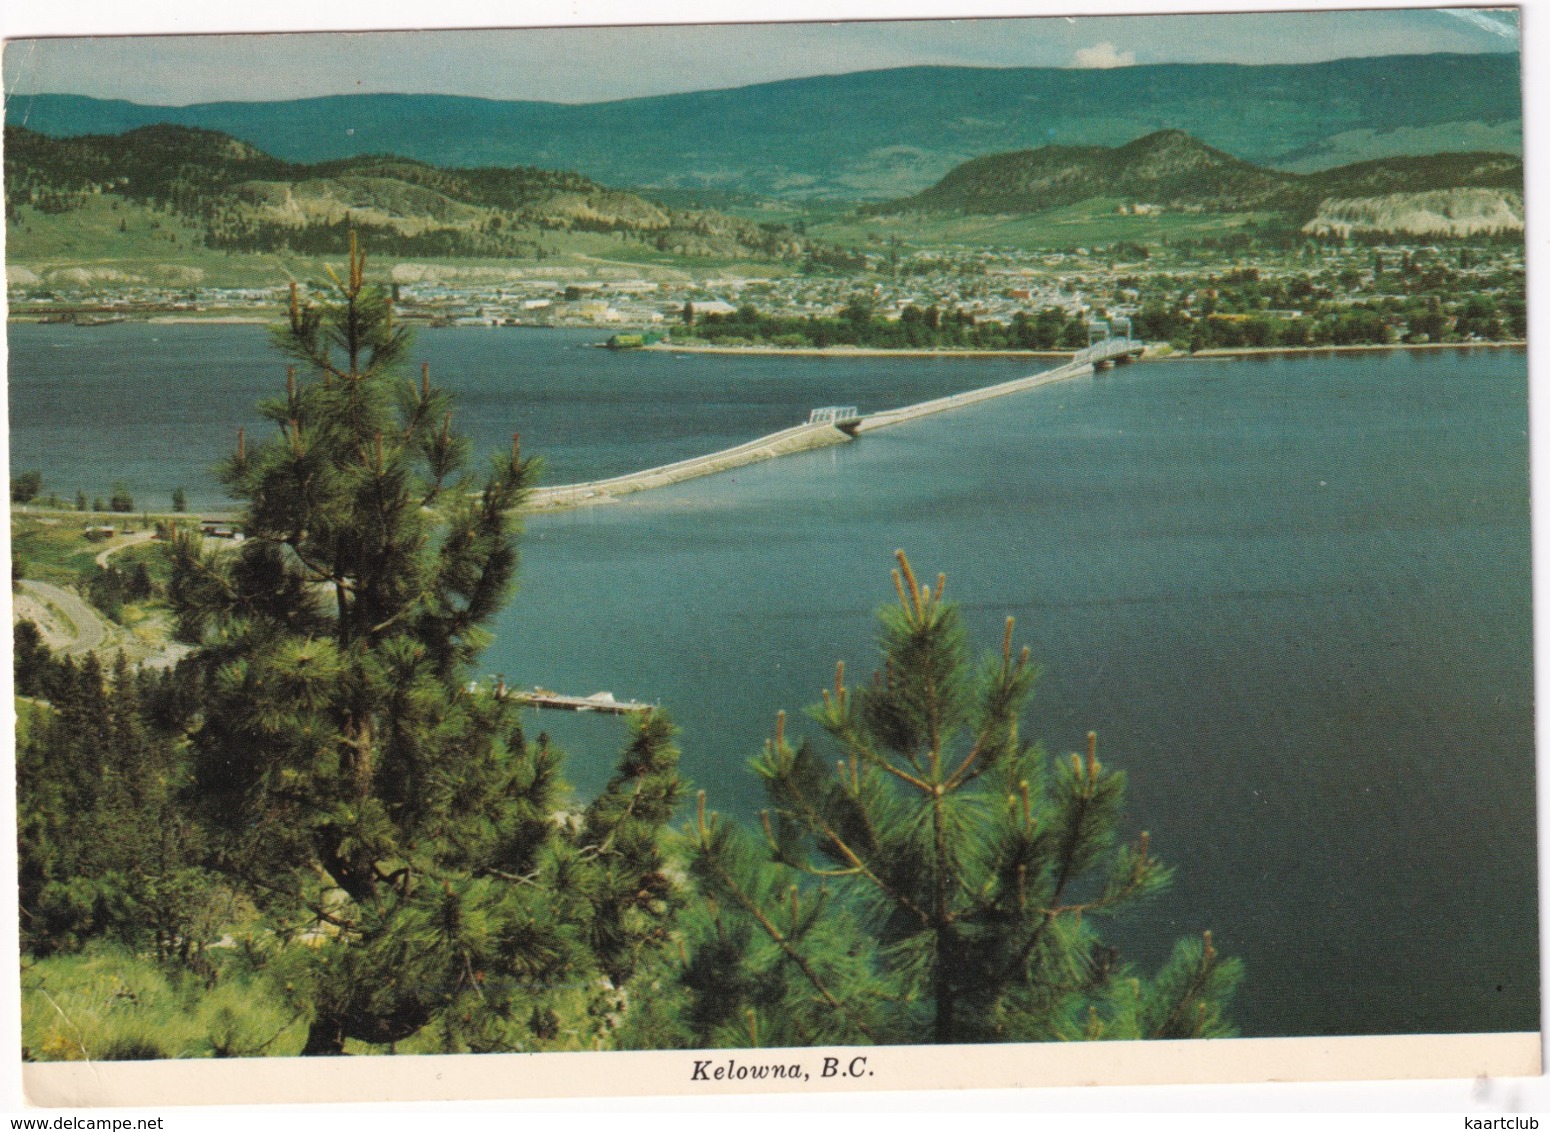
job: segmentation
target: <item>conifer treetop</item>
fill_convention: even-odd
[[[1098,759],[1096,733],[1088,733],[1085,752],[1054,760],[1021,738],[1021,724],[1038,672],[1007,618],[998,650],[974,663],[957,607],[944,599],[945,575],[924,586],[901,551],[892,577],[896,601],[879,610],[879,665],[870,682],[851,687],[843,662],[810,715],[821,725],[837,759],[822,758],[814,742],[790,740],[784,712],[755,764],[769,800],[753,839],[701,809],[691,832],[697,877],[718,911],[700,930],[744,945],[722,951],[719,970],[699,961],[684,973],[692,991],[724,997],[737,987],[767,1044],[843,1041],[937,1042],[1203,1036],[1231,1033],[1222,1009],[1240,970],[1211,946],[1184,941],[1156,980],[1142,980],[1101,941],[1095,925],[1161,893],[1171,878],[1143,831],[1131,845],[1118,845],[1126,778]],[[705,1039],[712,1042],[750,1031],[707,997]]]

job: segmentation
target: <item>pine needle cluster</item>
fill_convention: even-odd
[[[1222,1011],[1241,966],[1217,953],[1209,938],[1181,941],[1159,975],[1146,980],[1101,940],[1099,925],[1163,891],[1172,873],[1151,851],[1148,834],[1120,846],[1126,776],[1102,764],[1092,733],[1085,752],[1056,760],[1021,738],[1020,723],[1038,675],[1026,649],[1015,649],[1010,618],[999,651],[974,664],[957,607],[943,599],[944,576],[921,586],[902,551],[893,576],[898,602],[881,610],[880,665],[868,684],[848,685],[843,664],[812,714],[838,758],[828,762],[813,742],[788,740],[783,713],[755,768],[770,800],[754,836],[700,809],[688,833],[701,902],[685,920],[686,943],[677,976],[694,1042],[706,1045],[967,1042],[1208,1037],[1232,1033]]]

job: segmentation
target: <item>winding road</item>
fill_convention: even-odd
[[[54,651],[73,656],[82,656],[103,646],[111,631],[105,619],[74,592],[52,584],[30,579],[23,579],[18,582],[20,592],[15,595],[14,614],[17,619],[32,620],[38,627],[44,641]]]
[[[125,538],[96,555],[94,560],[98,567],[105,569],[109,566],[109,559],[114,555],[132,546],[139,545],[154,540],[156,536],[155,531],[141,531],[129,535]]]

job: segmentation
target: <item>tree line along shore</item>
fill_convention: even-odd
[[[1028,350],[979,350],[959,348],[922,348],[916,349],[874,348],[854,346],[802,347],[704,345],[665,339],[640,348],[658,352],[673,352],[736,356],[888,357],[941,357],[945,358],[1014,357],[1037,359],[1057,359],[1071,356],[1074,351]],[[1178,350],[1168,345],[1151,347],[1147,355],[1151,359],[1183,360],[1192,357],[1296,356],[1364,351],[1408,351],[1524,348],[1527,339],[1514,339],[1419,343],[1415,342],[1362,343],[1341,345],[1248,347],[1213,347],[1196,351]]]

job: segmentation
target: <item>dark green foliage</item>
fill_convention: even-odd
[[[11,480],[11,499],[13,503],[25,504],[30,502],[41,492],[42,482],[42,475],[40,471],[33,470],[15,474]]]
[[[1519,190],[1523,189],[1523,162],[1514,155],[1483,153],[1438,153],[1425,156],[1393,156],[1330,169],[1309,175],[1306,182],[1310,188],[1330,196],[1351,197],[1418,192],[1462,186],[1494,187]]]
[[[1487,340],[1499,339],[1503,334],[1503,326],[1496,300],[1491,295],[1478,294],[1467,297],[1455,321],[1454,332],[1464,338],[1475,336]]]
[[[42,636],[36,624],[29,620],[18,620],[13,626],[13,660],[14,684],[16,695],[47,698],[46,687],[50,687],[57,667],[51,652],[43,642]]]
[[[94,936],[110,936],[135,949],[149,948],[158,959],[199,968],[219,911],[229,897],[199,865],[200,835],[176,803],[182,777],[176,734],[156,727],[147,708],[174,678],[130,669],[121,656],[108,675],[91,655],[79,664],[54,660],[25,623],[17,627],[18,692],[46,697],[53,709],[40,715],[18,751],[18,837],[20,852],[20,900],[23,948],[37,955],[73,949]]]
[[[614,780],[583,814],[561,818],[566,798],[558,751],[526,738],[509,695],[470,686],[470,668],[511,588],[516,564],[514,512],[538,469],[514,444],[477,483],[463,473],[466,443],[451,431],[452,399],[422,372],[417,383],[394,376],[411,343],[383,291],[369,284],[353,239],[348,274],[333,280],[330,303],[310,303],[297,291],[275,345],[295,360],[284,395],[262,406],[278,433],[265,444],[239,443],[222,474],[243,508],[244,541],[234,553],[206,552],[191,535],[174,539],[171,599],[206,689],[193,741],[191,802],[212,833],[214,865],[260,906],[280,941],[270,964],[291,1003],[311,1020],[305,1053],[342,1053],[347,1041],[389,1046],[422,1034],[445,1051],[533,1048],[535,1043],[578,1041],[576,1010],[587,1009],[589,1034],[606,1033],[617,1010],[606,1003],[664,938],[674,902],[656,842],[677,798],[676,753],[665,717],[641,720]],[[558,1011],[571,1016],[563,1036],[547,1020]]]
[[[932,187],[907,199],[868,208],[866,212],[939,211],[991,214],[1039,212],[1101,197],[1214,212],[1280,210],[1304,219],[1326,198],[1366,196],[1469,186],[1522,189],[1522,159],[1511,155],[1474,153],[1380,159],[1303,175],[1258,167],[1216,149],[1177,129],[1154,132],[1119,147],[1052,145],[1037,149],[985,155],[957,166]]]
[[[1149,203],[1196,205],[1213,212],[1279,206],[1289,203],[1297,177],[1255,167],[1200,142],[1178,130],[1166,130],[1144,136],[1119,148],[1053,145],[1034,150],[987,155],[958,166],[933,187],[911,198],[872,210],[943,210],[983,213],[1038,212],[1101,196],[1140,200]]]
[[[763,846],[701,809],[693,830],[693,873],[703,899],[687,918],[686,951],[676,976],[694,1043],[710,1045],[1031,1041],[1080,1038],[1206,1037],[1231,1033],[1221,1009],[1240,973],[1237,961],[1221,959],[1210,944],[1185,941],[1155,980],[1142,980],[1102,942],[1096,927],[1164,889],[1171,873],[1151,854],[1146,833],[1134,845],[1116,846],[1126,779],[1098,761],[1093,735],[1085,755],[1053,760],[1020,737],[1020,720],[1036,678],[1026,650],[1014,652],[1010,619],[1001,651],[974,665],[956,608],[916,580],[902,553],[895,580],[900,602],[882,610],[882,668],[870,684],[852,689],[841,665],[833,688],[813,712],[837,750],[838,762],[820,758],[813,744],[787,742],[783,720],[755,767],[764,780],[771,807],[762,816]]]
[[[1021,311],[1007,324],[992,320],[980,321],[961,309],[942,310],[938,307],[906,306],[897,320],[877,316],[869,303],[859,298],[851,301],[838,317],[766,315],[750,304],[732,313],[698,316],[692,329],[679,332],[675,339],[695,338],[718,343],[767,343],[787,347],[825,347],[842,344],[882,349],[976,349],[1046,351],[1075,349],[1088,345],[1086,320],[1049,307],[1032,316]]]
[[[114,619],[118,619],[125,604],[143,602],[155,596],[156,586],[145,563],[136,563],[125,570],[113,565],[103,568],[94,567],[85,579],[84,591],[91,605]]]
[[[288,252],[307,255],[330,255],[354,233],[385,253],[406,256],[542,257],[544,235],[557,230],[616,233],[657,249],[689,255],[790,258],[802,255],[803,244],[788,230],[713,213],[667,210],[628,193],[609,189],[578,174],[533,168],[438,168],[403,158],[367,155],[310,166],[279,161],[232,136],[176,126],[155,125],[121,135],[51,139],[20,126],[6,126],[6,207],[11,214],[22,204],[53,213],[70,212],[100,193],[173,214],[202,232],[205,246],[230,252]],[[332,197],[354,212],[366,207],[393,219],[371,223],[347,214],[339,219],[299,218],[285,202],[317,195]]]
[[[173,489],[171,500],[173,511],[177,513],[182,513],[187,511],[187,499],[185,489],[180,486]]]

